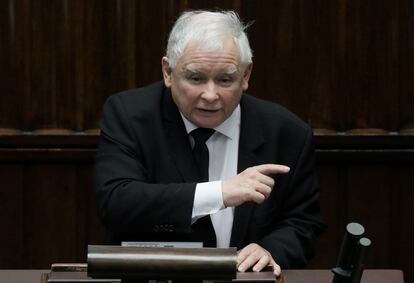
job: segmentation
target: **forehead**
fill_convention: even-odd
[[[222,68],[229,69],[229,71],[233,71],[239,69],[240,61],[240,52],[238,46],[231,40],[225,42],[221,48],[208,49],[202,46],[195,44],[189,44],[184,51],[182,56],[178,62],[178,65],[181,65],[181,68],[189,69],[212,68]]]

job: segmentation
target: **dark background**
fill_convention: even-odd
[[[232,9],[237,10],[245,21],[255,21],[248,31],[254,53],[254,68],[249,90],[250,94],[283,104],[314,127],[323,213],[329,228],[320,239],[316,256],[308,268],[330,268],[334,266],[346,224],[353,220],[364,225],[373,244],[367,264],[368,268],[395,268],[404,270],[407,282],[414,282],[412,266],[414,219],[412,210],[414,191],[414,0],[324,0],[224,1],[154,0],[150,1],[118,0],[0,0],[0,244],[0,268],[47,268],[55,262],[85,262],[87,244],[100,244],[103,238],[103,229],[96,215],[93,191],[92,169],[99,133],[97,129],[103,101],[111,94],[120,90],[144,85],[162,78],[160,64],[169,30],[180,12],[189,8]]]

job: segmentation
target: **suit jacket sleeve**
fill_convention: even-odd
[[[104,106],[103,117],[101,124],[101,137],[95,167],[95,185],[97,200],[98,212],[108,231],[118,234],[122,238],[134,238],[134,235],[180,233],[190,233],[192,207],[196,183],[156,181],[149,171],[149,163],[158,162],[148,158],[144,144],[159,142],[164,144],[160,135],[155,141],[146,141],[146,137],[157,135],[161,130],[156,118],[151,119],[152,124],[140,130],[139,123],[134,122],[130,115],[127,104],[119,95],[114,95],[108,99]],[[154,156],[155,159],[162,158],[158,156]],[[148,127],[152,131],[147,133]],[[148,124],[145,120],[142,124]],[[164,175],[169,175],[166,171]]]
[[[273,230],[262,238],[259,243],[271,253],[278,264],[283,268],[300,268],[306,265],[307,261],[313,256],[313,250],[316,238],[323,230],[325,226],[321,219],[319,203],[319,189],[314,164],[314,157],[313,136],[311,128],[307,128],[302,148],[292,166],[289,176],[285,184],[281,184],[283,187],[278,195],[280,208],[276,217],[275,225]],[[277,182],[274,190],[279,190]]]

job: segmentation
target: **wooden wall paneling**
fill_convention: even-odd
[[[112,66],[108,63],[108,58],[111,58],[110,49],[109,50],[110,43],[108,37],[110,33],[107,26],[113,22],[108,18],[105,4],[107,1],[94,0],[86,1],[79,1],[84,3],[83,9],[81,31],[81,36],[83,43],[79,52],[80,60],[79,64],[84,77],[79,78],[81,91],[78,99],[81,109],[82,117],[80,125],[83,129],[87,129],[96,128],[100,117],[101,109],[103,103],[109,94],[109,90],[111,83],[111,70]]]
[[[27,251],[28,264],[24,268],[48,268],[52,262],[72,262],[76,257],[78,252],[77,237],[77,223],[76,172],[73,166],[69,165],[54,163],[39,163],[35,164],[27,164],[24,179],[25,222],[24,223],[26,233],[24,240]]]
[[[406,152],[397,148],[410,148],[410,136],[394,136],[369,138],[365,136],[341,135],[332,139],[322,136],[317,139],[317,160],[320,179],[322,211],[329,228],[319,240],[316,258],[311,262],[310,268],[329,268],[334,266],[346,224],[351,221],[361,222],[367,229],[367,236],[374,240],[368,266],[372,268],[403,268],[407,273],[410,261],[409,252],[413,247],[410,241],[411,230],[413,220],[411,215],[412,167],[408,158],[402,164],[399,158],[382,154],[386,152],[406,156]],[[30,135],[5,136],[1,137],[2,150],[15,148],[15,153],[2,160],[10,163],[3,166],[26,166],[20,178],[24,192],[24,202],[20,207],[24,221],[21,230],[24,236],[21,250],[23,255],[13,268],[47,268],[51,262],[74,261],[85,261],[87,244],[99,244],[103,242],[104,229],[97,216],[93,185],[93,151],[97,141],[95,136],[79,136],[75,134],[58,136]],[[61,183],[67,184],[68,189],[61,192],[58,188]],[[44,156],[34,155],[39,149],[46,150]],[[73,240],[56,242],[62,235]],[[13,238],[11,246],[17,246],[21,244]],[[1,266],[9,266],[9,261],[0,261]],[[21,153],[21,149],[26,149],[26,160]],[[79,154],[83,149],[87,150],[87,155]],[[347,150],[352,154],[352,158],[346,157]],[[8,176],[11,171],[6,169],[4,175]],[[330,154],[321,159],[321,153]],[[41,252],[46,246],[47,252]]]
[[[63,62],[58,67],[58,76],[63,77],[63,81],[68,82],[68,85],[64,85],[58,89],[56,102],[56,106],[59,124],[56,127],[78,131],[86,129],[85,122],[92,122],[83,117],[95,112],[84,105],[92,98],[98,100],[88,88],[89,82],[93,82],[102,81],[92,69],[95,65],[91,63],[101,52],[102,47],[97,48],[101,43],[98,36],[92,36],[87,33],[89,28],[95,31],[91,34],[103,36],[99,25],[92,25],[86,8],[94,2],[76,0],[70,1],[66,0],[62,0],[62,24],[59,44],[61,49],[65,51],[64,60],[58,59]],[[101,11],[95,6],[92,19],[103,19],[94,13]],[[96,128],[97,115],[95,115],[93,124]],[[98,66],[99,70],[98,74],[101,74],[102,66]],[[93,40],[93,45],[89,40]],[[103,82],[100,86],[102,89]],[[89,52],[92,48],[93,52]]]
[[[103,226],[98,218],[93,183],[93,163],[88,162],[84,162],[76,166],[76,194],[77,216],[76,214],[77,222],[77,251],[76,262],[86,262],[87,258],[87,245],[92,244],[104,244],[104,230]]]
[[[413,8],[411,2],[382,0],[373,5],[356,1],[313,2],[305,1],[262,1],[259,6],[255,1],[163,1],[157,2],[60,0],[49,3],[45,1],[20,1],[8,0],[1,3],[2,24],[1,63],[0,72],[5,79],[1,107],[0,126],[28,130],[43,128],[63,128],[79,130],[96,128],[101,112],[101,106],[106,97],[119,90],[147,84],[161,78],[160,58],[163,54],[169,29],[180,11],[189,8],[236,9],[244,19],[256,21],[249,31],[255,55],[255,65],[250,88],[252,94],[282,103],[317,128],[327,128],[342,131],[354,128],[380,128],[396,130],[413,122],[411,111],[413,88],[410,80],[413,69],[413,32],[411,28]]]
[[[217,0],[213,0],[193,1],[189,1],[183,0],[185,1],[180,1],[185,5],[181,5],[185,8],[185,10],[189,9],[194,10],[235,10],[239,12],[240,12],[240,9],[243,4],[241,0],[227,0],[223,1]]]
[[[331,12],[332,19],[331,19],[330,24],[332,27],[331,46],[324,52],[329,52],[331,55],[331,68],[332,86],[331,93],[323,95],[323,98],[332,97],[334,107],[330,109],[332,118],[326,128],[330,129],[334,129],[337,131],[342,131],[346,130],[348,126],[344,120],[346,116],[346,110],[343,105],[347,105],[348,97],[348,83],[345,79],[347,75],[347,68],[346,70],[348,56],[347,55],[347,19],[348,11],[347,6],[348,0],[339,0],[337,1],[333,1]],[[320,126],[316,125],[314,126],[318,127]]]
[[[59,0],[52,3],[47,3],[47,9],[45,1],[40,1],[25,3],[23,8],[26,18],[23,22],[24,36],[23,41],[17,44],[24,46],[24,57],[25,74],[20,82],[27,86],[24,94],[23,107],[21,114],[24,118],[24,130],[30,130],[48,128],[64,128],[75,129],[78,122],[75,117],[79,116],[77,106],[77,87],[75,74],[76,66],[74,47],[77,37],[72,35],[77,31],[73,28],[74,22],[74,12],[71,4],[76,1]],[[23,92],[17,95],[22,96]]]
[[[336,62],[335,28],[337,19],[335,2],[320,2],[315,6],[315,2],[303,1],[267,1],[257,6],[255,2],[249,2],[248,12],[249,18],[255,22],[251,28],[250,38],[254,53],[254,69],[250,85],[250,91],[257,96],[280,103],[288,108],[310,123],[313,127],[322,128],[335,128],[338,123],[338,103],[333,101],[337,98],[335,81],[341,74],[335,75],[340,69]]]
[[[90,195],[89,191],[88,180],[84,178],[87,169],[84,164],[80,163],[74,167],[76,179],[75,181],[74,179],[76,191],[75,193],[76,205],[76,251],[76,258],[72,260],[79,262],[86,262],[87,258],[87,247],[89,234],[90,230],[89,225],[89,201]],[[93,178],[90,175],[88,179]]]
[[[77,198],[78,212],[77,216],[79,225],[78,230],[82,236],[80,238],[77,258],[81,261],[86,261],[87,249],[87,245],[92,244],[103,244],[105,232],[103,225],[98,217],[93,178],[93,162],[84,162],[76,167],[77,183]]]
[[[1,210],[0,217],[0,223],[1,229],[0,238],[0,242],[3,243],[0,247],[0,260],[1,268],[14,268],[17,266],[21,266],[25,261],[25,247],[23,239],[24,231],[23,222],[25,210],[23,200],[23,170],[21,164],[11,163],[0,163],[0,206]]]
[[[414,185],[414,165],[404,167],[399,166],[394,169],[394,182],[393,191],[395,195],[395,199],[393,209],[393,221],[389,232],[391,236],[389,244],[392,253],[390,266],[394,268],[402,268],[405,273],[405,278],[406,282],[414,282],[414,274],[412,266],[412,256],[414,252],[413,234],[414,220],[413,206],[414,194],[413,183]]]
[[[146,16],[136,18],[136,29],[134,34],[131,34],[136,42],[136,49],[130,52],[135,53],[136,59],[135,63],[136,73],[135,79],[136,85],[141,87],[162,79],[161,64],[161,58],[164,56],[169,32],[175,20],[179,13],[178,8],[180,8],[173,5],[180,1],[166,1],[154,7],[154,3],[143,1],[139,1],[137,7],[136,14],[142,14]]]
[[[308,78],[303,84],[299,84],[295,96],[297,101],[294,105],[298,105],[306,111],[303,116],[313,128],[335,129],[339,128],[338,121],[339,103],[337,103],[335,94],[339,91],[337,85],[335,84],[340,76],[340,60],[343,58],[337,45],[338,31],[338,5],[338,1],[322,1],[317,4],[304,0],[299,8],[299,14],[298,47],[300,51],[300,56],[296,70],[296,78]],[[302,99],[306,96],[306,100]]]
[[[414,85],[413,81],[414,69],[414,29],[412,28],[414,25],[414,5],[413,1],[407,0],[401,0],[403,1],[398,1],[401,15],[399,25],[399,56],[398,60],[399,66],[398,72],[400,77],[399,85],[400,89],[400,94],[399,98],[400,108],[399,114],[400,118],[400,128],[411,126],[411,128],[414,128],[414,111],[412,111],[414,103]]]
[[[84,114],[85,110],[84,103],[86,97],[94,97],[92,93],[88,93],[86,90],[87,81],[93,79],[90,73],[87,73],[86,66],[88,62],[86,41],[86,30],[88,22],[86,11],[86,4],[93,1],[68,1],[66,5],[68,11],[66,12],[68,19],[67,21],[69,26],[70,58],[69,67],[67,71],[72,83],[69,92],[66,92],[67,96],[60,101],[61,107],[65,107],[66,103],[72,104],[72,112],[64,112],[65,114],[63,120],[64,128],[80,131],[86,128],[84,124]]]
[[[308,267],[311,268],[322,268],[333,267],[337,259],[336,251],[340,245],[340,239],[342,236],[343,227],[341,227],[338,221],[340,204],[339,170],[337,167],[324,164],[318,166],[317,171],[318,171],[320,186],[320,200],[323,218],[323,219],[327,226],[327,229],[318,240],[316,248],[316,254],[314,259],[310,263]]]
[[[292,66],[295,66],[295,52],[294,31],[295,21],[293,17],[294,13],[294,5],[295,1],[262,1],[260,6],[253,1],[248,1],[245,6],[246,21],[255,21],[247,31],[253,51],[253,56],[254,63],[252,75],[249,84],[249,92],[259,97],[273,101],[277,101],[286,106],[291,106],[289,99],[294,93],[294,83],[299,83],[294,81],[294,71]]]
[[[390,262],[392,250],[390,249],[392,204],[390,200],[392,199],[392,185],[393,177],[389,166],[383,165],[373,165],[369,166],[357,165],[352,165],[348,171],[348,182],[347,184],[348,200],[347,222],[359,222],[366,228],[366,237],[370,238],[372,242],[372,247],[369,254],[367,262],[367,267],[386,268],[390,266]]]
[[[105,11],[104,15],[105,29],[105,38],[106,44],[105,48],[106,54],[105,58],[101,58],[105,61],[108,73],[108,91],[111,93],[117,92],[124,89],[133,87],[134,85],[135,71],[136,73],[135,64],[136,60],[135,55],[136,50],[135,48],[136,40],[134,31],[136,26],[135,21],[139,18],[145,18],[146,16],[144,11],[139,11],[142,13],[137,13],[135,1],[105,1]],[[141,17],[136,17],[137,15],[141,15]]]
[[[329,72],[327,61],[329,57],[329,52],[327,52],[326,39],[330,37],[332,33],[328,32],[323,33],[324,37],[320,35],[325,27],[329,29],[329,25],[322,25],[323,21],[329,21],[329,17],[325,17],[329,14],[329,4],[325,6],[320,2],[317,9],[313,2],[305,1],[297,1],[295,6],[294,13],[292,16],[293,20],[294,35],[294,48],[293,75],[293,91],[292,95],[288,97],[291,110],[307,121],[312,122],[310,115],[310,108],[316,107],[312,104],[319,101],[314,97],[327,86],[326,82],[329,82],[329,75],[323,76],[324,73]],[[313,115],[316,120],[323,112],[323,104],[317,105],[317,116]],[[329,100],[325,98],[323,101],[329,104]],[[314,114],[316,111],[312,109]],[[325,97],[327,92],[325,91]]]
[[[76,43],[73,39],[72,34],[76,31],[74,17],[73,2],[66,0],[57,0],[56,3],[57,7],[55,11],[51,11],[41,4],[43,10],[49,11],[48,15],[51,19],[51,25],[55,26],[51,35],[51,44],[55,50],[52,54],[56,57],[53,63],[53,69],[50,80],[52,80],[54,85],[51,94],[52,99],[49,102],[53,112],[52,121],[47,124],[52,125],[47,127],[63,129],[76,129],[77,117],[79,112],[77,99],[78,95],[76,91],[75,75],[76,63],[73,50],[75,49]]]
[[[0,75],[2,79],[2,88],[0,96],[0,128],[21,128],[24,124],[24,120],[22,114],[24,93],[28,91],[29,87],[23,83],[25,76],[27,63],[26,46],[23,45],[23,41],[26,36],[23,28],[27,22],[27,12],[23,9],[25,5],[19,1],[10,0],[8,1],[1,1],[0,8],[1,17],[0,28]]]
[[[61,13],[60,1],[54,1],[49,5],[48,9],[44,9],[44,2],[40,1],[30,2],[26,8],[29,9],[29,25],[24,27],[29,34],[29,38],[25,38],[25,44],[30,47],[24,51],[28,53],[30,63],[28,76],[25,82],[30,84],[30,92],[26,98],[25,103],[25,123],[26,129],[31,130],[38,128],[56,128],[56,107],[57,74],[56,70],[57,64],[57,52],[60,51],[57,45],[57,28],[62,25],[62,17],[57,16]]]
[[[346,106],[346,114],[347,128],[369,128],[396,129],[398,119],[398,83],[399,79],[397,71],[398,54],[392,42],[396,39],[394,35],[397,31],[395,23],[398,18],[398,6],[395,1],[376,1],[375,5],[368,5],[356,0],[348,1],[347,10],[347,32],[346,36],[347,46],[347,75],[344,79],[348,85],[348,97]]]

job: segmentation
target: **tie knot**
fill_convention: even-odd
[[[202,144],[206,142],[216,130],[209,128],[202,128],[200,127],[190,132],[190,133],[193,137],[196,143],[200,143]]]

